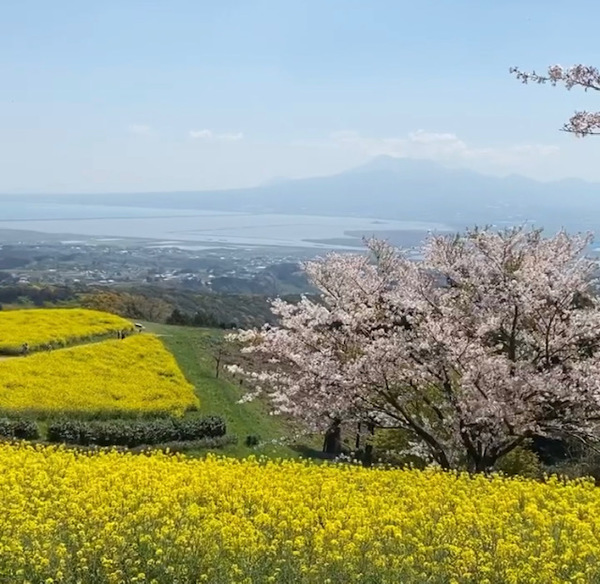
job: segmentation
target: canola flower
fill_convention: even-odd
[[[304,584],[391,583],[480,584],[521,584],[592,583],[600,580],[600,491],[589,481],[561,482],[556,478],[545,482],[428,471],[367,469],[352,466],[318,465],[295,461],[237,460],[210,456],[203,460],[158,453],[147,455],[120,454],[115,451],[93,454],[51,447],[0,444],[0,583],[119,583]]]
[[[19,352],[24,343],[28,343],[31,349],[41,348],[47,345],[55,345],[62,346],[72,341],[83,340],[121,330],[133,330],[133,325],[125,319],[115,315],[99,311],[83,309],[32,309],[0,312],[0,352],[11,353]]]
[[[145,334],[132,336],[122,340],[113,340],[49,352],[37,353],[24,358],[16,358],[0,361],[0,411],[11,412],[31,412],[40,414],[151,413],[161,413],[182,414],[186,409],[199,406],[192,385],[188,383],[172,355],[157,337]]]

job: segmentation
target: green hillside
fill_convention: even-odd
[[[302,443],[285,446],[263,444],[274,439],[289,437],[295,432],[291,424],[280,418],[269,415],[267,405],[258,401],[242,404],[238,403],[242,393],[241,389],[229,381],[223,372],[218,380],[215,375],[215,363],[210,345],[224,333],[218,330],[145,323],[148,330],[160,336],[167,347],[175,356],[187,379],[195,386],[201,404],[199,412],[203,415],[215,414],[223,416],[227,420],[228,433],[238,436],[238,444],[219,451],[238,456],[244,456],[250,454],[291,457],[309,454],[312,443],[308,438]],[[245,438],[249,435],[258,435],[263,443],[257,448],[245,447]]]

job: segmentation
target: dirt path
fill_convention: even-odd
[[[111,332],[111,334],[96,337],[92,339],[88,339],[71,343],[65,346],[58,347],[48,350],[40,349],[31,351],[25,355],[0,355],[0,362],[5,360],[17,358],[26,358],[30,356],[42,353],[51,353],[77,347],[96,344],[110,340],[116,339]],[[128,336],[136,336],[141,333],[132,333]],[[171,336],[169,335],[155,335],[158,336]]]

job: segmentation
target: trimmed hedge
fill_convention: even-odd
[[[120,446],[133,447],[143,445],[162,444],[172,442],[196,441],[201,439],[218,437],[226,435],[226,425],[224,420],[216,415],[210,417],[187,419],[164,418],[152,419],[92,421],[62,420],[49,424],[47,438],[49,442],[84,445],[111,446]]]
[[[192,441],[170,442],[153,445],[141,445],[133,447],[121,446],[107,446],[91,445],[85,446],[77,444],[71,444],[63,443],[62,447],[75,450],[89,452],[113,451],[134,453],[135,454],[143,454],[155,451],[160,451],[172,454],[194,450],[217,450],[230,445],[235,445],[239,442],[237,436],[230,434],[224,436],[204,438]]]
[[[184,452],[192,450],[220,449],[230,445],[234,445],[238,443],[238,438],[234,435],[226,435],[222,436],[205,438],[193,441],[162,443],[149,448],[144,446],[135,447],[128,449],[130,452],[139,453],[149,450],[156,450],[167,451],[171,453]]]
[[[0,438],[16,439],[35,440],[39,438],[39,430],[36,423],[32,420],[16,419],[0,418]]]

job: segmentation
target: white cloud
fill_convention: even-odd
[[[558,146],[539,144],[527,144],[492,147],[474,147],[468,144],[453,133],[441,133],[418,130],[403,137],[373,138],[365,137],[354,131],[334,132],[330,137],[331,142],[337,147],[350,149],[371,156],[386,155],[398,157],[419,158],[426,158],[450,163],[483,162],[499,166],[512,166],[523,162],[546,157],[556,154],[559,150]]]
[[[189,133],[190,138],[202,140],[207,141],[214,141],[229,142],[238,141],[242,140],[244,136],[242,132],[232,133],[216,133],[208,129],[203,129],[201,130],[190,130]]]
[[[190,130],[189,132],[189,136],[194,139],[204,139],[209,140],[213,138],[213,132],[207,129],[203,129],[205,130]]]
[[[129,132],[134,134],[144,136],[148,136],[153,134],[153,130],[149,125],[145,124],[132,124],[127,127]]]

